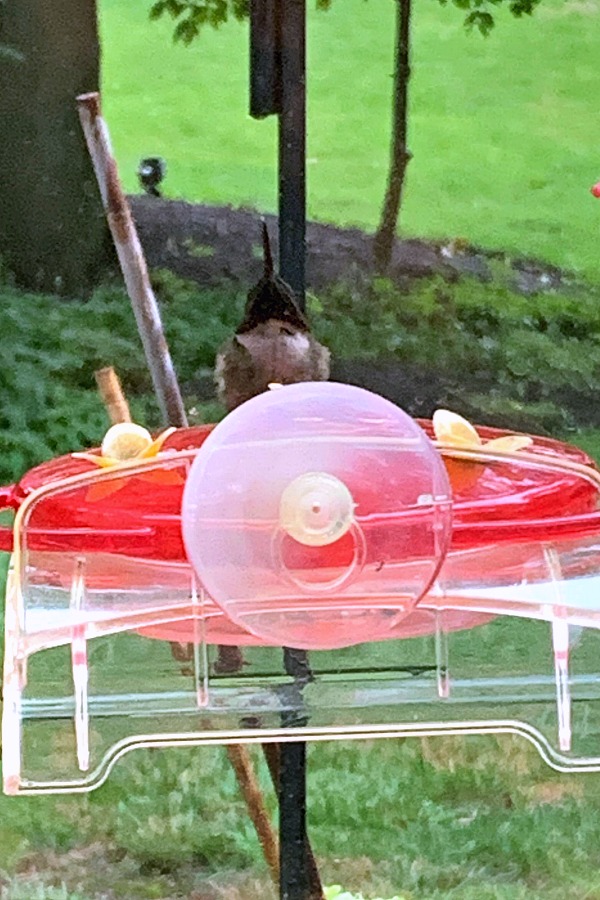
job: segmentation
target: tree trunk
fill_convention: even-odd
[[[408,88],[410,76],[410,34],[411,0],[396,0],[396,39],[394,63],[394,92],[392,122],[391,155],[386,192],[380,222],[374,238],[374,256],[379,271],[385,271],[390,265],[394,238],[397,226],[407,165],[411,159],[411,155],[407,148],[408,114]]]
[[[75,99],[78,94],[98,89],[100,57],[95,0],[11,0],[0,5],[0,39],[11,51],[0,56],[0,256],[23,287],[66,294],[84,293],[93,286],[106,262],[108,250],[107,231],[99,193],[78,118]]]

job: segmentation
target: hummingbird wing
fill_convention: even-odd
[[[217,354],[214,375],[219,400],[225,405],[226,409],[230,411],[253,395],[248,393],[255,380],[255,368],[251,354],[235,334],[231,339],[226,342]]]

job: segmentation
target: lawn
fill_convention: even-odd
[[[600,177],[597,50],[600,40],[600,18],[596,2],[544,0],[533,18],[513,21],[508,14],[498,13],[498,26],[489,38],[463,33],[461,10],[424,0],[415,8],[410,143],[414,156],[408,171],[403,227],[406,234],[465,238],[479,245],[537,257],[596,276],[600,273],[596,242],[600,207],[589,194],[589,185]],[[217,32],[207,31],[193,47],[172,46],[170,21],[147,22],[148,4],[101,0],[104,106],[126,187],[136,190],[135,170],[140,157],[158,153],[168,160],[167,195],[201,202],[244,204],[272,211],[276,206],[275,162],[276,136],[274,120],[254,121],[247,116],[247,27],[233,22]],[[309,214],[318,220],[375,228],[387,171],[392,55],[393,0],[337,0],[328,13],[309,12]]]
[[[309,817],[311,836],[326,882],[364,893],[366,897],[391,897],[399,893],[408,900],[455,898],[462,900],[597,898],[600,891],[597,811],[600,785],[597,776],[559,777],[548,771],[526,744],[506,738],[470,740],[386,741],[370,745],[345,743],[313,746],[309,755]],[[63,882],[86,896],[114,896],[145,899],[188,896],[195,888],[201,898],[233,897],[248,900],[271,896],[263,862],[223,750],[206,748],[194,751],[140,751],[119,765],[104,788],[86,797],[1,798],[3,868],[10,871],[13,888],[27,877],[30,888],[41,876],[46,884]],[[258,753],[252,750],[266,788],[268,781]]]

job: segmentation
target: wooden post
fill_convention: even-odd
[[[81,94],[77,99],[79,116],[100,190],[102,200],[145,352],[155,391],[162,413],[165,425],[183,427],[187,426],[187,419],[175,372],[163,330],[159,308],[151,286],[145,259],[129,207],[119,180],[116,162],[113,156],[107,127],[101,115],[99,93]]]
[[[120,381],[113,367],[109,366],[98,370],[94,373],[98,388],[104,405],[107,411],[111,424],[123,423],[132,421],[128,403],[123,393]]]

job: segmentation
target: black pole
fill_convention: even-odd
[[[279,273],[294,291],[301,307],[305,309],[306,201],[306,0],[250,0],[250,114],[256,118],[278,113],[279,127]],[[321,882],[306,830],[306,743],[298,741],[263,748],[278,792],[280,851],[280,900],[324,900]],[[285,670],[292,679],[290,706],[302,708],[302,690],[311,678],[306,651],[283,648]],[[281,717],[283,727],[301,726],[307,721],[302,712],[284,712]]]
[[[280,744],[279,812],[280,818],[279,838],[280,842],[280,900],[309,900],[311,893],[308,866],[306,820],[306,745],[303,741]]]
[[[292,287],[303,309],[305,305],[306,165],[306,0],[281,0],[279,25],[280,61],[279,165],[279,265],[281,277]],[[310,900],[311,891],[308,862],[308,840],[306,828],[306,744],[302,742],[281,743],[280,752],[279,797],[280,833],[280,900]],[[284,650],[285,666],[289,674],[296,678],[297,651]]]
[[[281,109],[279,117],[279,261],[280,275],[294,290],[303,309],[305,302],[306,164],[306,0],[280,0],[280,93]]]

